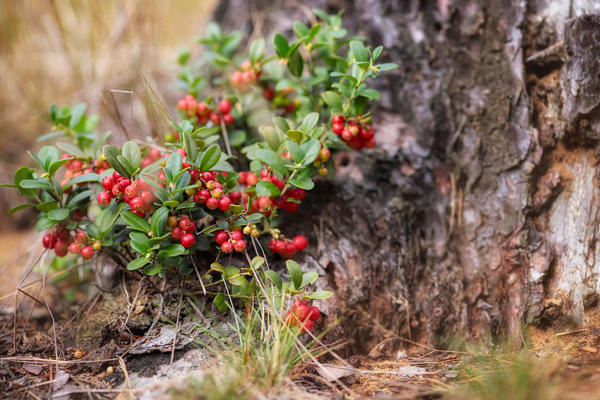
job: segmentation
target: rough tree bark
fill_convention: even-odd
[[[311,232],[312,247],[304,261],[321,272],[326,286],[337,294],[327,307],[330,319],[343,315],[339,334],[354,340],[354,351],[390,350],[403,343],[401,337],[438,344],[454,334],[473,336],[507,333],[519,339],[522,323],[580,324],[585,321],[585,308],[597,302],[600,267],[600,246],[596,246],[600,225],[597,161],[600,135],[600,28],[600,1],[531,0],[527,1],[473,0],[401,1],[394,0],[336,1],[309,0],[301,2],[228,0],[220,3],[215,17],[227,26],[252,29],[251,18],[264,17],[259,27],[265,32],[289,28],[291,18],[306,18],[307,7],[318,7],[333,11],[345,8],[346,24],[386,48],[385,57],[402,66],[377,83],[383,95],[374,114],[379,147],[371,153],[338,155],[338,174],[333,182],[322,183],[306,199],[300,215],[289,218],[290,229]]]

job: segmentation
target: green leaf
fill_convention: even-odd
[[[202,172],[210,170],[221,158],[221,151],[218,145],[212,145],[205,151],[203,155],[199,164],[200,170]]]
[[[54,162],[59,160],[59,154],[57,148],[53,146],[43,146],[40,150],[38,154],[38,158],[42,163],[42,168],[46,171],[48,171],[50,164]]]
[[[293,25],[293,29],[295,33],[298,38],[302,38],[309,35],[309,28],[303,23],[300,21],[294,21]]]
[[[47,212],[58,207],[58,202],[56,201],[46,201],[36,205],[36,209],[43,212]]]
[[[85,200],[89,200],[90,196],[93,194],[93,190],[85,190],[79,193],[78,193],[74,196],[68,200],[67,207],[71,207],[75,206],[78,202]]]
[[[280,58],[286,58],[289,50],[289,45],[287,40],[282,34],[278,33],[274,36],[274,48],[276,53],[279,57]]]
[[[256,155],[259,159],[273,168],[277,171],[284,175],[286,175],[288,171],[282,158],[273,151],[268,149],[260,149],[256,151]]]
[[[86,104],[84,103],[79,103],[77,104],[71,108],[71,115],[69,123],[69,127],[72,129],[75,129],[81,120],[84,116],[86,108]]]
[[[317,272],[315,271],[310,271],[308,272],[303,274],[302,285],[301,283],[301,288],[303,288],[309,285],[313,284],[317,281],[319,276]]]
[[[250,52],[249,53],[251,62],[253,63],[257,60],[258,60],[262,57],[265,47],[265,43],[264,39],[260,38],[255,40],[252,44],[250,48]]]
[[[161,272],[163,268],[163,266],[158,264],[149,264],[151,265],[147,265],[144,269],[144,274],[148,275],[150,276],[155,275]]]
[[[265,276],[281,291],[282,287],[283,282],[281,276],[276,272],[272,270],[267,270],[265,272]]]
[[[197,146],[195,140],[194,140],[189,132],[184,132],[183,135],[183,142],[187,157],[192,160],[195,160],[197,156]]]
[[[101,234],[105,234],[111,230],[122,209],[126,206],[125,202],[118,203],[120,204],[113,203],[100,212],[96,220],[96,224]]]
[[[150,250],[151,244],[149,239],[147,235],[143,233],[139,232],[130,232],[129,235],[131,248],[138,253],[144,255]]]
[[[31,203],[24,203],[11,208],[8,212],[9,215],[11,215],[21,210],[31,207],[35,206],[35,204]]]
[[[277,196],[281,193],[277,186],[272,183],[268,181],[261,181],[256,184],[256,192],[257,196]]]
[[[158,252],[158,256],[159,258],[168,257],[174,257],[186,254],[187,251],[185,247],[184,247],[180,244],[170,244],[160,251]]]
[[[289,260],[286,261],[286,265],[291,278],[295,289],[299,290],[302,284],[303,276],[302,270],[298,263],[292,260],[287,259]]]
[[[119,149],[114,146],[110,145],[105,145],[103,148],[103,153],[106,159],[113,169],[114,169],[121,175],[126,177],[130,177],[130,174],[120,162],[118,158],[121,154],[120,155]]]
[[[123,212],[121,215],[130,228],[141,231],[147,233],[151,231],[150,225],[144,219],[130,211]]]
[[[333,109],[341,109],[343,106],[342,100],[338,93],[333,91],[326,91],[321,94],[324,101],[328,106],[329,107]]]
[[[41,142],[46,140],[53,139],[59,137],[64,136],[63,132],[59,131],[53,131],[55,132],[50,132],[39,136],[36,140],[36,142]]]
[[[15,172],[14,177],[14,182],[17,189],[21,194],[29,198],[36,198],[37,190],[24,188],[20,183],[24,180],[32,179],[33,177],[32,170],[27,167],[21,167]]]
[[[369,99],[378,99],[380,96],[380,92],[374,89],[364,89],[359,92],[359,94],[360,96],[365,97]]]
[[[304,297],[310,299],[316,300],[321,299],[325,299],[330,297],[334,294],[330,291],[326,291],[322,290],[324,291],[316,291],[305,295]]]
[[[122,156],[130,163],[133,170],[137,170],[140,166],[141,162],[141,152],[138,144],[132,141],[128,141],[123,144],[122,149]]]
[[[45,217],[40,217],[37,222],[36,225],[36,229],[38,232],[42,232],[56,224],[58,222],[49,219]]]
[[[166,222],[169,215],[169,208],[163,206],[154,213],[151,218],[151,226],[154,236],[162,236],[165,231]]]
[[[88,158],[88,155],[80,148],[70,143],[60,142],[58,142],[57,145],[60,149],[70,154],[75,157],[80,158]]]
[[[70,214],[70,210],[67,208],[57,208],[50,210],[47,214],[48,218],[54,221],[62,221],[66,219]]]
[[[48,173],[50,176],[54,176],[57,170],[63,165],[70,161],[73,158],[70,158],[66,159],[62,159],[54,162],[49,165],[48,169]]]
[[[301,162],[304,157],[304,153],[301,151],[300,147],[296,142],[292,141],[286,141],[286,148],[288,152],[292,158],[293,161],[297,163]]]
[[[77,184],[85,182],[99,182],[101,178],[102,177],[98,174],[94,173],[88,173],[76,177],[67,182],[67,183],[62,189],[63,192],[70,187],[75,184]]]
[[[356,61],[361,62],[366,62],[369,60],[369,56],[367,51],[364,45],[361,41],[355,40],[354,40],[349,43],[349,46]]]
[[[301,142],[304,137],[304,135],[302,131],[298,130],[288,130],[286,133],[286,135],[296,142],[299,143]]]
[[[127,270],[131,271],[139,269],[147,264],[148,264],[149,260],[144,257],[140,257],[133,260],[127,265]]]
[[[386,63],[378,65],[375,67],[380,71],[378,72],[383,72],[391,70],[398,68],[398,64],[394,63]]]
[[[307,133],[314,128],[317,124],[319,120],[319,114],[316,112],[311,112],[305,116],[301,125],[299,129],[300,130]]]
[[[20,182],[20,187],[28,189],[40,189],[52,192],[54,189],[52,185],[48,180],[42,178],[38,178],[36,179],[25,179]]]
[[[265,262],[264,258],[259,256],[255,256],[251,261],[251,265],[252,269],[256,270],[260,269]]]
[[[240,286],[246,283],[246,280],[244,276],[240,275],[241,272],[239,268],[232,266],[229,266],[225,267],[225,273],[223,274],[227,281],[231,283],[232,285],[236,286]]]
[[[125,169],[128,173],[128,176],[130,176],[134,173],[135,169],[128,159],[126,158],[121,154],[117,156],[117,158],[120,163]]]
[[[211,269],[219,272],[223,274],[224,272],[225,274],[225,269],[221,264],[214,262],[210,264],[210,267]]]
[[[301,144],[300,149],[304,156],[302,163],[303,166],[307,166],[313,162],[319,154],[321,149],[321,145],[319,141],[315,139],[311,139]]]
[[[227,311],[228,307],[225,300],[225,295],[224,297],[223,293],[218,293],[215,297],[213,301],[213,302],[217,308],[220,313],[224,313]]]
[[[291,74],[297,77],[301,77],[303,73],[304,61],[298,49],[294,50],[289,57],[288,64],[288,68]]]

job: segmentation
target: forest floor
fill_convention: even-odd
[[[120,399],[199,398],[198,383],[213,359],[210,352],[198,346],[169,323],[151,324],[160,300],[149,285],[143,286],[133,279],[108,294],[88,285],[81,290],[73,290],[75,283],[67,278],[57,282],[48,275],[44,291],[34,275],[20,285],[28,295],[19,292],[20,313],[13,315],[15,288],[23,271],[24,255],[33,242],[31,233],[0,234],[0,353],[0,398],[116,398]],[[252,398],[417,399],[449,398],[454,399],[575,399],[600,398],[600,307],[588,309],[588,322],[581,328],[559,330],[550,328],[528,327],[525,332],[526,344],[521,350],[509,345],[491,347],[482,345],[464,344],[453,350],[436,349],[417,343],[392,355],[377,357],[354,355],[341,360],[329,355],[320,358],[318,363],[308,362],[295,367],[284,384]],[[166,295],[161,318],[172,322],[178,320],[181,296]],[[182,317],[178,325],[184,329],[194,326],[191,320]],[[225,393],[214,393],[201,398],[231,398]],[[215,326],[226,325],[217,317],[209,322]],[[147,337],[147,331],[153,329],[152,337]]]

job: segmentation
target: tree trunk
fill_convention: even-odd
[[[374,114],[378,146],[373,152],[337,154],[338,172],[333,182],[322,182],[306,199],[299,214],[288,218],[289,230],[309,232],[312,245],[304,259],[325,277],[323,284],[337,293],[326,308],[330,319],[344,317],[338,333],[354,340],[355,351],[378,351],[394,349],[406,339],[439,345],[455,334],[479,337],[488,333],[507,334],[519,339],[522,323],[580,324],[585,321],[585,308],[596,303],[600,268],[600,248],[595,246],[600,227],[597,153],[600,130],[600,16],[588,14],[600,11],[600,1],[531,0],[520,2],[474,0],[402,1],[393,0],[333,1],[310,0],[301,3],[334,11],[343,7],[346,27],[366,35],[371,45],[385,45],[384,58],[400,64],[400,68],[382,77],[376,86],[384,92]],[[286,2],[229,0],[222,3],[215,16],[227,27],[261,27],[264,32],[290,27],[292,18],[306,19],[306,8]],[[255,16],[266,16],[262,24],[243,24]]]

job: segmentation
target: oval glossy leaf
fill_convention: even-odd
[[[133,260],[127,265],[127,269],[131,271],[136,270],[145,266],[149,261],[144,257],[140,257]]]
[[[286,265],[294,286],[294,289],[299,290],[302,284],[303,276],[302,270],[298,263],[292,260],[287,260]]]
[[[70,210],[67,208],[57,208],[50,210],[47,214],[48,218],[54,221],[62,221],[66,219],[70,214]]]
[[[316,291],[308,294],[304,296],[305,298],[318,300],[319,299],[325,299],[330,297],[334,294],[330,291],[326,291],[325,290],[321,291]]]
[[[147,233],[151,231],[150,226],[147,221],[130,211],[126,211],[121,215],[130,228],[141,231]]]
[[[134,170],[139,169],[141,162],[141,152],[138,144],[132,141],[128,141],[123,144],[122,149],[122,155],[131,165]]]
[[[277,186],[272,183],[268,181],[261,181],[256,184],[256,192],[257,196],[277,196],[281,193]]]
[[[203,155],[199,164],[200,170],[204,172],[209,170],[220,160],[221,156],[221,151],[218,145],[212,145],[205,151]]]

